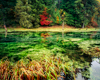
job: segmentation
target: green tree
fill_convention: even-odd
[[[88,25],[89,21],[90,22],[93,15],[95,11],[95,9],[97,6],[97,1],[95,0],[90,0],[92,1],[88,0],[63,0],[61,4],[61,7],[60,8],[64,9],[67,13],[72,15],[72,19],[71,17],[72,20],[71,20],[73,23],[74,21],[73,26],[78,27],[83,27],[87,25]]]
[[[78,20],[78,16],[76,15],[75,8],[75,3],[74,5],[75,0],[62,0],[61,4],[59,5],[61,5],[60,8],[64,10],[65,12],[66,10],[65,19],[66,19],[65,22],[66,23],[69,25],[74,26],[76,26],[76,21]]]
[[[88,24],[88,19],[86,17],[87,12],[86,14],[86,7],[85,9],[86,1],[85,4],[81,1],[83,0],[76,0],[75,3],[75,7],[76,15],[78,15],[80,22],[80,28],[82,26],[83,29],[86,24],[85,25],[86,21]]]
[[[35,0],[31,2],[32,8],[32,13],[31,14],[34,18],[33,22],[32,20],[33,27],[39,27],[40,25],[40,16],[38,15],[42,14],[43,11],[45,6],[44,2],[41,0]]]
[[[57,24],[56,19],[58,15],[60,20],[61,19],[60,16],[59,8],[58,10],[57,7],[58,0],[43,0],[46,7],[47,7],[47,11],[49,14],[50,16],[51,14],[51,19],[53,22],[49,25],[53,25]],[[61,24],[60,22],[59,24]]]
[[[18,19],[16,20],[19,20],[20,25],[23,27],[28,28],[32,28],[33,26],[32,22],[34,19],[35,18],[31,15],[32,11],[31,2],[30,0],[17,0],[17,2],[15,8],[17,16]]]
[[[2,23],[5,29],[5,36],[6,38],[7,34],[6,21],[5,21],[7,18],[7,14],[6,10],[7,12],[9,8],[6,8],[6,6],[4,6],[4,3],[7,5],[5,1],[1,1],[0,6],[0,12],[1,16],[0,17],[1,25]]]
[[[9,25],[13,25],[15,23],[14,12],[14,6],[16,1],[12,0],[0,0],[0,25],[3,25],[5,29],[5,38],[7,35],[7,28]],[[6,28],[6,26],[7,26],[7,27]]]
[[[0,0],[0,24],[3,25],[5,23],[7,26],[15,24],[14,11],[15,11],[14,7],[16,2],[16,0]]]
[[[98,8],[97,2],[98,4],[97,0],[90,0],[92,1],[88,0],[82,0],[82,2],[84,5],[84,13],[85,11],[84,16],[84,20],[83,24],[87,24],[85,23],[88,22],[88,25],[90,23],[92,18],[97,11],[96,10],[97,6]],[[85,20],[89,19],[88,20],[88,21]],[[85,26],[86,26],[87,25],[85,25]]]

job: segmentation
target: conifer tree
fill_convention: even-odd
[[[22,27],[29,28],[33,27],[32,20],[33,22],[34,18],[31,14],[32,8],[30,4],[32,2],[29,0],[17,0],[17,2],[15,8],[17,16],[19,20],[19,22]]]
[[[32,13],[31,14],[34,18],[33,22],[32,20],[33,26],[34,27],[39,27],[40,25],[40,16],[39,15],[43,12],[45,5],[42,3],[45,3],[41,0],[35,0],[31,2],[32,8]]]
[[[51,19],[53,22],[49,25],[53,25],[57,24],[57,17],[58,15],[60,20],[61,19],[60,16],[59,9],[58,11],[57,6],[58,0],[43,0],[45,5],[46,6],[48,10],[46,11],[51,15]],[[56,10],[55,11],[55,9],[56,9]],[[60,24],[61,24],[61,23],[60,22]]]

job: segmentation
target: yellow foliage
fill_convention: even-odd
[[[62,8],[60,11],[60,15],[63,11],[63,10]]]
[[[65,11],[63,14],[65,15]]]
[[[57,11],[56,7],[55,10],[56,11]]]
[[[58,16],[56,17],[57,23],[59,23],[59,17]]]
[[[64,17],[64,14],[61,16]]]

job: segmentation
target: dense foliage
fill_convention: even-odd
[[[16,4],[16,0],[0,0],[0,25],[4,24],[4,21],[7,25],[8,26],[9,26],[16,23],[15,20],[15,16],[14,18],[15,14],[15,8],[14,8]]]
[[[63,1],[59,0],[33,0],[35,1],[31,0],[0,0],[0,24],[3,25],[5,20],[6,23],[8,27],[8,25],[13,25],[18,24],[23,27],[27,28],[40,27],[38,26],[43,25],[41,21],[41,19],[39,15],[41,15],[43,13],[44,9],[44,7],[47,7],[47,13],[52,16],[50,17],[52,22],[52,23],[47,20],[46,25],[48,24],[49,25],[61,25],[62,23],[61,15],[60,13],[60,9],[64,9],[62,10],[66,13],[65,18],[65,24],[77,27],[83,27],[83,28],[88,25],[97,26],[98,26],[98,23],[100,19],[99,17],[100,13],[99,6],[100,8],[100,3],[99,5],[98,0],[91,0],[93,1],[87,0],[61,0]]]
[[[24,27],[28,27],[29,28],[33,26],[32,22],[34,19],[34,17],[30,15],[30,14],[32,10],[29,0],[17,0],[17,2],[15,8],[16,12],[18,16],[17,17],[21,26]]]
[[[65,10],[69,15],[70,13],[69,17],[72,16],[70,19],[67,19],[72,21],[68,22],[69,26],[70,24],[77,27],[82,27],[83,25],[83,27],[87,25],[88,25],[89,21],[90,23],[93,16],[96,17],[94,15],[96,11],[96,9],[95,9],[98,5],[97,6],[97,1],[95,0],[89,1],[91,0],[66,0],[68,1],[64,0],[63,0],[61,6],[61,8]]]

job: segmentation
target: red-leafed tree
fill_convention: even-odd
[[[43,25],[48,25],[52,23],[52,21],[50,21],[50,19],[51,15],[48,16],[47,9],[48,8],[44,8],[44,10],[42,14],[41,16],[40,14],[41,21],[40,19],[40,24]]]
[[[92,24],[93,25],[91,26],[98,27],[98,25],[96,21],[93,21]]]

